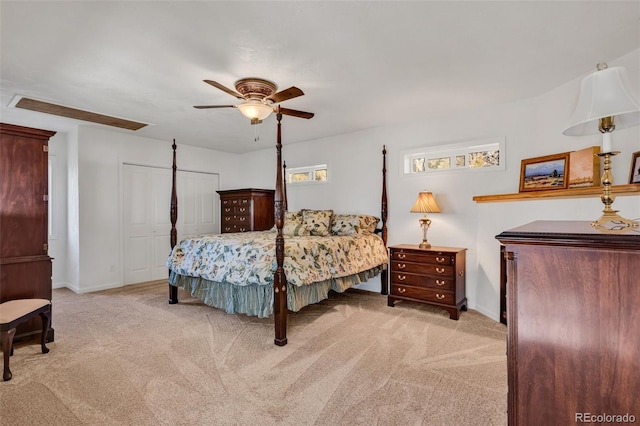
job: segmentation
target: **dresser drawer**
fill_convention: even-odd
[[[392,270],[391,273],[391,280],[392,284],[417,286],[438,289],[451,290],[455,290],[455,277],[447,277],[429,276],[414,274]]]
[[[228,225],[223,225],[222,228],[222,232],[225,233],[242,232],[246,232],[251,230],[247,225],[243,225],[232,224]]]
[[[422,263],[424,264],[402,261],[391,261],[391,270],[395,272],[402,272],[423,274],[427,274],[436,276],[451,277],[455,277],[455,268],[452,266],[446,266],[434,264]]]
[[[222,219],[223,226],[226,225],[234,225],[247,226],[249,225],[251,221],[251,217],[248,215],[230,215],[228,216],[224,216]]]
[[[399,285],[392,283],[391,288],[391,295],[424,301],[446,304],[447,305],[455,305],[455,299],[454,292],[448,291],[409,286]]]
[[[227,205],[222,207],[222,213],[224,216],[233,215],[245,215],[250,216],[251,210],[251,209],[250,205]]]
[[[395,260],[407,262],[425,263],[439,265],[455,265],[455,254],[444,252],[427,252],[429,251],[421,252],[411,251],[391,250],[391,260]]]
[[[221,199],[221,203],[223,207],[230,206],[234,207],[239,206],[249,206],[251,203],[251,198],[230,198],[226,199]]]

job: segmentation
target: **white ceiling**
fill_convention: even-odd
[[[640,1],[582,1],[351,1],[274,1],[244,2],[202,1],[16,2],[1,0],[1,121],[63,131],[81,122],[8,107],[15,94],[95,112],[154,124],[133,133],[141,136],[240,153],[272,146],[275,136],[275,116],[256,127],[261,141],[254,142],[255,127],[234,108],[197,110],[192,105],[237,103],[237,99],[201,81],[208,78],[231,88],[237,79],[256,76],[276,82],[281,90],[294,85],[304,90],[305,96],[282,102],[284,107],[316,113],[312,120],[284,116],[282,137],[285,144],[415,120],[426,114],[455,112],[535,96],[594,70],[597,62],[610,61],[640,47]]]

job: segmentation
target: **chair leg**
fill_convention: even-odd
[[[3,380],[8,381],[12,378],[12,374],[9,368],[10,355],[12,354],[13,348],[13,338],[15,334],[16,330],[15,328],[9,330],[1,332],[0,335],[0,345],[2,349],[4,357],[4,363]]]
[[[49,350],[46,346],[46,342],[48,331],[50,324],[50,319],[49,312],[43,312],[45,313],[40,313],[41,319],[42,317],[42,321],[43,329],[42,327],[41,345],[42,353],[45,354],[49,352]]]

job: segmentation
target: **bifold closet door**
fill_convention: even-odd
[[[123,170],[123,196],[124,200],[123,213],[123,254],[124,284],[129,284],[167,278],[166,262],[170,251],[170,217],[171,169],[159,168],[125,164]],[[178,171],[177,177],[178,203],[178,237],[188,234],[201,233],[219,233],[218,206],[217,192],[219,179],[217,174]]]

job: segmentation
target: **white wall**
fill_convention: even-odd
[[[382,146],[386,144],[388,153],[387,173],[389,204],[389,245],[404,243],[418,243],[422,237],[417,215],[409,213],[418,192],[425,189],[433,192],[443,213],[434,215],[428,238],[432,245],[467,247],[467,294],[469,306],[496,320],[499,316],[499,246],[495,236],[504,230],[536,220],[595,220],[600,216],[603,206],[598,197],[586,198],[479,204],[471,200],[474,195],[518,192],[521,159],[581,149],[601,143],[601,136],[568,137],[561,134],[573,113],[583,75],[574,80],[539,97],[451,116],[427,117],[421,122],[376,129],[295,144],[286,144],[286,120],[295,118],[283,118],[283,156],[289,167],[305,166],[325,163],[329,165],[330,180],[326,185],[288,186],[289,209],[312,208],[331,208],[340,213],[354,212],[379,214]],[[498,172],[449,172],[421,177],[406,177],[401,174],[400,151],[408,149],[498,136],[506,138],[506,170]],[[613,132],[613,147],[622,153],[614,158],[613,171],[616,183],[627,183],[632,153],[640,150],[640,126]],[[243,161],[252,164],[255,173],[244,177],[243,186],[265,186],[265,182],[273,182],[275,175],[275,149],[270,147],[262,151],[244,155]],[[631,89],[637,94],[640,90],[640,49],[608,64],[625,66],[631,79]],[[640,218],[640,195],[617,197],[614,206],[627,218]],[[361,287],[379,291],[380,280],[375,278]]]

